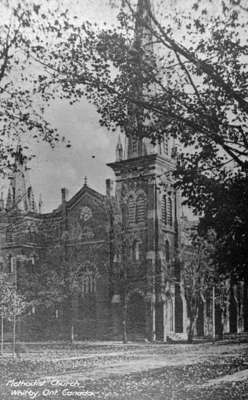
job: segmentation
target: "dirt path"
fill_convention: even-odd
[[[248,369],[240,371],[239,371],[231,375],[225,375],[225,376],[210,380],[204,384],[200,385],[200,386],[204,388],[216,385],[218,385],[226,383],[239,382],[244,381],[248,379]]]
[[[78,368],[67,373],[51,376],[43,376],[42,379],[52,380],[56,378],[64,382],[72,380],[77,380],[83,382],[87,380],[96,380],[109,377],[125,375],[153,370],[163,368],[170,366],[182,366],[205,362],[210,360],[214,361],[223,355],[226,357],[234,357],[239,353],[247,349],[247,344],[243,345],[203,346],[196,346],[192,347],[186,346],[177,347],[173,348],[169,346],[167,348],[164,346],[160,348],[156,347],[136,351],[131,353],[133,358],[129,359],[125,359],[121,360],[119,356],[124,354],[123,352],[109,353],[111,359],[106,363],[101,366],[101,356],[108,356],[106,353],[98,356],[99,358],[96,364],[91,368]],[[118,356],[118,359],[115,359],[114,355]],[[174,350],[173,354],[169,353]]]

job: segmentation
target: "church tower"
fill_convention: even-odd
[[[24,212],[36,212],[37,210],[32,186],[31,186],[28,173],[27,162],[27,158],[23,154],[22,148],[20,144],[18,144],[14,156],[14,165],[13,170],[9,178],[10,182],[8,190],[6,205],[6,210],[9,211],[14,210],[18,210]]]
[[[121,211],[122,229],[123,235],[122,254],[115,255],[117,262],[116,267],[120,272],[120,276],[125,276],[124,287],[118,289],[126,295],[125,301],[127,310],[127,332],[128,336],[136,335],[146,337],[151,340],[166,340],[167,336],[183,332],[185,328],[183,320],[184,308],[179,284],[180,272],[176,266],[176,262],[180,240],[179,223],[181,210],[179,193],[174,188],[172,175],[175,165],[169,133],[165,132],[161,139],[154,144],[145,135],[144,121],[142,111],[137,109],[135,105],[130,104],[129,110],[130,116],[130,123],[125,132],[126,139],[125,158],[118,156],[115,162],[108,164],[114,171],[116,178],[116,198]],[[149,29],[144,28],[141,20],[145,19],[146,24],[152,24],[150,14],[152,7],[151,0],[138,0],[137,9],[137,18],[134,42],[135,52],[140,51],[145,58],[144,52],[152,53],[151,36]],[[143,95],[143,87],[135,85],[134,92],[141,99]],[[120,154],[122,147],[119,138],[116,154]]]

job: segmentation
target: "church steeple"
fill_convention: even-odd
[[[130,97],[134,97],[137,103],[129,103],[128,110],[129,117],[125,132],[127,137],[127,146],[126,150],[127,158],[134,158],[151,154],[159,154],[168,157],[170,156],[170,142],[166,132],[162,138],[160,136],[160,141],[154,144],[148,136],[149,126],[151,121],[145,115],[145,111],[142,105],[137,105],[140,100],[140,104],[145,101],[147,96],[150,97],[151,94],[157,92],[154,83],[146,83],[146,76],[150,70],[154,68],[156,64],[156,60],[153,43],[152,26],[153,24],[151,15],[154,11],[153,0],[138,0],[137,4],[136,15],[134,39],[130,52],[130,64],[134,78],[130,85]],[[154,135],[153,131],[150,135]]]
[[[13,170],[9,177],[10,181],[7,198],[6,205],[6,209],[9,210],[17,209],[24,212],[33,211],[31,212],[36,212],[36,205],[33,190],[29,180],[27,164],[27,157],[23,153],[22,148],[19,143],[14,154],[14,161]]]
[[[153,2],[152,0],[138,0],[137,7],[137,14],[135,26],[135,34],[134,45],[141,47],[145,47],[147,52],[148,48],[153,51],[152,41],[149,39],[152,39],[152,35],[151,31],[152,25],[151,13],[155,12],[154,11]]]

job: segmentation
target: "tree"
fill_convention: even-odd
[[[89,275],[94,280],[95,284],[103,272],[98,271],[97,265],[103,266],[102,262],[106,251],[104,245],[100,244],[84,247],[82,245],[74,243],[72,247],[68,245],[68,236],[66,232],[60,242],[55,243],[42,251],[40,258],[36,260],[35,266],[30,270],[27,265],[23,265],[18,282],[20,290],[28,300],[31,306],[36,308],[37,312],[44,315],[43,327],[47,329],[48,315],[52,313],[55,317],[57,312],[62,312],[62,325],[60,328],[66,331],[65,336],[73,342],[74,341],[76,317],[75,312],[75,302],[81,295],[84,281]]]
[[[213,240],[215,236],[214,234],[209,232],[207,240],[198,236],[193,231],[191,234],[191,241],[190,246],[184,247],[180,256],[182,265],[181,281],[180,283],[183,287],[187,304],[187,308],[189,321],[188,332],[188,342],[191,343],[192,341],[199,312],[199,309],[202,299],[213,286],[216,285],[215,266],[212,258],[214,249]]]
[[[242,278],[248,284],[247,267],[247,248],[246,244],[248,239],[247,235],[248,217],[247,207],[246,206],[248,197],[247,186],[247,178],[241,175],[228,178],[223,185],[215,185],[215,189],[212,195],[206,202],[204,213],[204,217],[200,219],[199,230],[202,235],[207,235],[208,230],[213,228],[216,233],[216,239],[214,255],[216,264],[218,265],[219,272],[227,277],[230,275],[233,281],[237,281]]]
[[[42,79],[39,90],[49,97],[53,91],[53,87],[60,88],[60,95],[70,99],[72,103],[85,96],[95,105],[100,115],[100,124],[114,130],[118,127],[130,135],[150,138],[152,142],[159,141],[167,131],[180,143],[176,173],[177,183],[188,203],[196,213],[205,213],[213,204],[212,199],[218,199],[221,211],[224,199],[220,194],[224,194],[227,187],[232,191],[232,185],[237,185],[242,180],[247,180],[247,157],[248,153],[247,130],[248,113],[247,90],[247,21],[244,14],[247,10],[244,2],[231,0],[217,2],[215,13],[209,11],[210,2],[194,1],[188,14],[179,10],[172,15],[165,15],[166,10],[161,3],[161,16],[154,13],[148,0],[138,1],[138,9],[130,0],[123,0],[118,17],[118,24],[112,28],[97,28],[89,22],[80,23],[69,15],[68,9],[55,20],[50,19],[45,28],[47,34],[53,33],[58,39],[48,53],[45,44],[34,43],[31,50],[31,56],[46,66],[47,75]],[[235,209],[232,224],[238,227],[240,209]],[[223,232],[220,240],[224,240]]]
[[[162,26],[150,7],[148,1],[138,1],[138,12],[128,0],[124,0],[119,16],[119,26],[113,28],[97,29],[87,21],[80,26],[71,19],[67,10],[61,19],[47,25],[46,32],[53,31],[60,39],[47,54],[45,46],[33,45],[32,50],[33,57],[42,61],[50,72],[50,82],[60,83],[64,94],[70,98],[72,102],[84,95],[95,104],[101,116],[101,123],[113,128],[117,126],[127,128],[130,115],[130,103],[135,104],[136,117],[139,113],[139,126],[133,126],[140,131],[133,133],[158,139],[166,129],[186,146],[193,146],[196,154],[187,154],[184,161],[195,167],[215,170],[230,160],[234,160],[240,168],[245,168],[247,153],[246,133],[248,108],[246,99],[247,93],[246,81],[247,75],[246,59],[247,45],[242,36],[247,26],[238,8],[234,6],[232,1],[223,3],[221,14],[211,15],[206,8],[198,10],[200,2],[193,5],[193,17],[176,14],[173,18],[173,22]],[[159,58],[154,56],[155,43],[160,48]],[[150,39],[154,40],[154,46],[150,44]],[[40,90],[45,90],[42,83]],[[205,26],[209,26],[208,33]]]
[[[4,175],[13,164],[12,156],[16,148],[16,143],[20,137],[26,148],[31,140],[42,140],[47,142],[53,147],[59,140],[59,135],[55,128],[51,126],[44,116],[45,107],[51,99],[43,98],[36,91],[37,84],[43,79],[41,72],[41,66],[37,67],[34,62],[30,60],[29,54],[32,46],[32,35],[42,36],[42,24],[39,24],[36,30],[37,17],[40,7],[34,3],[26,1],[19,2],[15,2],[0,0],[0,7],[1,18],[0,27],[0,94],[1,98],[0,107],[0,173]]]
[[[1,353],[3,353],[3,345],[4,341],[3,332],[4,332],[3,328],[4,318],[8,320],[13,320],[13,351],[15,355],[15,346],[16,342],[15,331],[15,322],[17,317],[23,314],[27,307],[27,303],[23,296],[18,293],[16,287],[13,283],[8,275],[2,273],[0,277],[0,304],[1,326]]]
[[[128,0],[122,0],[117,24],[112,28],[99,28],[87,21],[80,21],[68,11],[49,10],[45,18],[41,7],[35,7],[36,31],[41,29],[43,35],[35,35],[32,41],[25,39],[24,52],[29,62],[42,66],[35,92],[48,102],[55,96],[67,98],[72,104],[85,96],[94,104],[100,115],[100,124],[114,130],[118,127],[130,135],[150,138],[154,142],[160,140],[166,131],[179,143],[178,165],[176,173],[177,182],[189,204],[196,213],[203,213],[211,206],[213,197],[224,192],[224,188],[240,181],[239,177],[247,181],[247,156],[248,152],[247,131],[247,115],[248,111],[247,96],[247,26],[245,1],[228,0],[216,2],[214,13],[210,11],[211,2],[194,1],[188,14],[180,9],[170,15],[162,2],[159,14],[154,12],[148,0],[138,0],[138,10],[135,3]],[[236,227],[240,210],[236,210],[233,223]],[[224,199],[219,197],[221,211]],[[118,0],[111,2],[118,5]]]

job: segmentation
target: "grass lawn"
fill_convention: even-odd
[[[14,359],[9,356],[0,358],[0,400],[31,399],[80,399],[115,400],[119,399],[142,400],[183,400],[192,399],[217,400],[248,399],[248,345],[230,344],[167,345],[143,344],[132,345],[110,344],[89,344],[79,343],[72,347],[63,344],[39,345],[27,346],[27,351],[21,355],[21,359]],[[225,377],[224,381],[216,381],[221,377]],[[208,382],[213,379],[216,385]],[[237,371],[243,371],[240,377]]]

